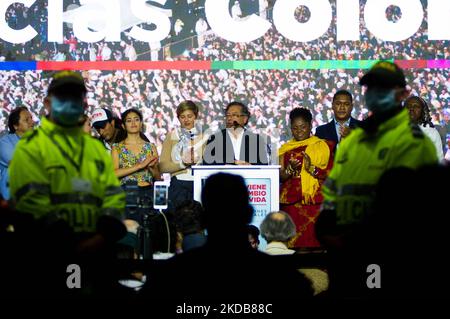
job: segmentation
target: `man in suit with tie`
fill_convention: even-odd
[[[209,138],[203,156],[203,164],[208,165],[266,165],[270,162],[267,154],[268,148],[267,140],[262,136],[251,132],[245,128],[250,118],[250,113],[246,105],[240,102],[235,101],[228,104],[226,108],[226,128],[216,133]]]
[[[335,94],[333,98],[332,107],[334,115],[334,119],[330,122],[326,124],[317,127],[315,135],[320,138],[328,140],[333,141],[337,144],[344,138],[349,134],[352,129],[357,127],[362,123],[351,116],[353,108],[353,99],[351,93],[345,90],[338,90]]]

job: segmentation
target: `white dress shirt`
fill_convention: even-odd
[[[240,158],[241,147],[243,135],[244,135],[244,129],[240,127],[236,128],[237,129],[231,128],[227,129],[227,132],[232,142],[233,149],[235,158],[235,160],[239,160]]]

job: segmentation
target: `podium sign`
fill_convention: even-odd
[[[259,228],[262,221],[269,212],[279,210],[279,165],[200,165],[192,167],[194,179],[194,200],[201,202],[201,191],[205,180],[211,175],[218,173],[227,173],[242,176],[248,188],[250,199],[250,203],[254,209],[254,215],[252,220],[252,224]],[[260,238],[261,242],[260,249],[264,249],[266,244],[262,238]],[[226,198],[226,193],[223,197]]]

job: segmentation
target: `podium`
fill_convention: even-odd
[[[259,228],[262,221],[269,212],[279,210],[279,165],[197,165],[192,167],[194,179],[194,200],[201,202],[201,193],[202,187],[206,179],[211,175],[218,173],[226,173],[243,176],[249,191],[250,203],[254,209],[252,224]],[[260,236],[260,250],[264,249],[266,245],[265,241]],[[226,193],[223,197],[226,198]]]

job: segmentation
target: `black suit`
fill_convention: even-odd
[[[227,164],[230,165],[235,163],[235,156],[231,139],[226,129],[223,129],[216,133],[209,138],[203,154],[203,165],[223,165]],[[247,162],[254,165],[267,165],[269,161],[267,153],[268,149],[267,141],[259,135],[246,130],[245,129],[242,139],[240,154],[239,160]]]
[[[332,121],[326,124],[317,127],[315,135],[318,137],[322,139],[333,141],[337,144],[338,142],[339,144],[338,136],[336,130],[336,123],[334,119]],[[362,122],[351,117],[350,120],[349,127],[352,129],[359,127]]]

